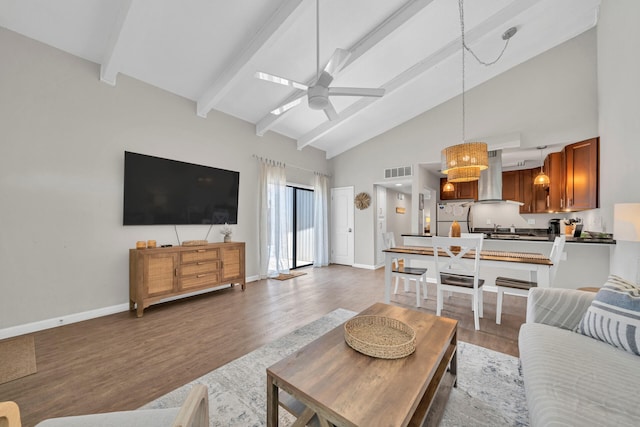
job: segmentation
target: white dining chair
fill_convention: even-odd
[[[422,291],[422,299],[427,300],[427,276],[426,278],[427,268],[411,267],[407,266],[405,262],[400,262],[400,258],[392,258],[392,264],[391,275],[395,280],[394,294],[397,294],[399,281],[402,278],[404,282],[404,291],[408,293],[411,280],[415,281],[416,291],[416,306],[421,308],[421,289]],[[388,249],[396,246],[393,232],[383,233],[383,238],[385,249]]]
[[[528,297],[529,290],[533,287],[537,287],[537,282],[533,281],[529,281],[500,276],[496,278],[495,284],[497,291],[496,324],[501,324],[502,307],[504,294],[514,295]],[[566,240],[566,236],[562,235],[555,238],[549,257],[553,265],[550,267],[549,278],[549,284],[552,285],[557,271]]]
[[[479,318],[483,317],[483,304],[482,287],[485,281],[479,278],[480,266],[480,253],[482,249],[483,239],[482,235],[456,238],[444,237],[433,237],[432,241],[434,253],[435,272],[437,285],[437,307],[436,314],[440,317],[444,303],[444,291],[463,293],[472,295],[472,308],[474,312],[474,325],[476,330],[480,330]],[[473,257],[462,260],[466,255]],[[452,250],[452,247],[459,247],[459,250]]]

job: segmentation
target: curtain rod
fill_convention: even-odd
[[[331,177],[331,175],[320,172],[306,168],[291,164],[283,162],[276,161],[269,158],[257,156],[258,155],[253,154],[252,157],[258,160],[263,161],[269,161],[273,162],[280,163],[285,167],[289,167],[309,172],[316,174],[322,175],[327,177]]]

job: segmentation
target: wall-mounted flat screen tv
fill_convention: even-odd
[[[227,170],[140,154],[125,151],[124,184],[124,202],[123,225],[170,225],[193,224],[237,224],[239,181],[239,172]]]

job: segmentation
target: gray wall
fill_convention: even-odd
[[[496,136],[520,132],[522,147],[534,147],[540,145],[570,143],[598,135],[597,81],[596,74],[596,30],[591,30],[506,72],[466,93],[467,138],[472,139],[487,136]],[[440,162],[440,151],[447,146],[459,143],[461,131],[461,99],[457,97],[385,133],[330,160],[334,170],[334,185],[339,186],[354,185],[356,193],[363,191],[372,192],[372,182],[381,180],[384,168],[421,163]],[[355,214],[355,263],[363,265],[374,265],[373,236],[373,212],[365,210]]]
[[[159,244],[178,244],[172,226],[122,226],[123,180],[123,154],[125,150],[240,171],[239,223],[233,226],[233,240],[246,242],[247,276],[258,275],[257,242],[257,163],[252,153],[329,174],[324,152],[310,148],[298,152],[293,140],[271,133],[259,139],[252,124],[212,111],[206,120],[196,116],[193,102],[121,75],[115,88],[99,82],[99,66],[0,28],[0,133],[0,217],[3,225],[0,231],[0,266],[2,285],[0,301],[0,329],[96,310],[113,311],[128,303],[128,252],[138,240],[156,239]],[[209,226],[179,226],[180,240],[204,239]],[[312,185],[313,173],[287,168],[288,181]],[[208,237],[211,242],[222,241],[217,225]]]

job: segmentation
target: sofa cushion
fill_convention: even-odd
[[[576,331],[582,334],[607,343],[636,355],[640,356],[640,287],[612,274],[599,291],[577,327]]]
[[[523,370],[526,395],[532,426],[640,426],[640,395],[637,390],[640,379],[640,358],[620,349],[599,341],[594,340],[572,331],[538,323],[528,323],[521,326],[519,340],[520,356]]]

